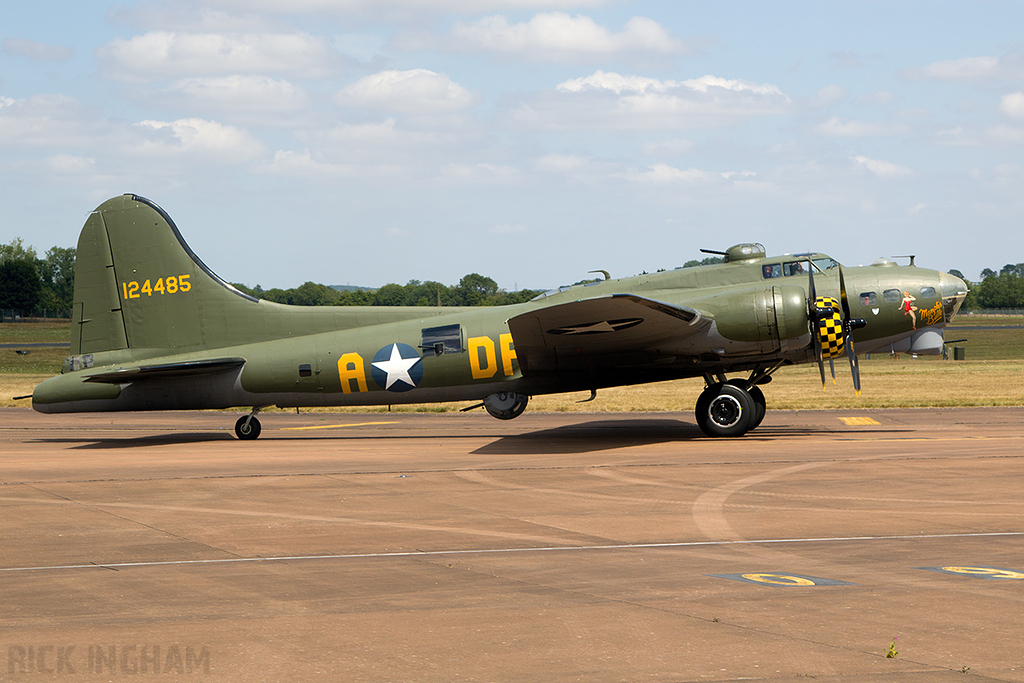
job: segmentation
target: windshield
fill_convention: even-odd
[[[818,271],[823,272],[838,267],[840,264],[830,257],[819,257],[813,259],[812,262]]]

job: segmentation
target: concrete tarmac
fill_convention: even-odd
[[[690,413],[624,414],[530,414],[505,423],[483,414],[262,413],[263,435],[252,443],[233,438],[234,414],[220,412],[42,415],[23,409],[0,409],[0,657],[0,680],[374,681],[802,681],[808,678],[838,682],[1024,680],[1024,408],[769,412],[761,428],[738,440],[703,438]]]

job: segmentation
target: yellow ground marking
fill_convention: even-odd
[[[970,567],[947,566],[940,568],[945,572],[976,575],[991,576],[992,578],[1007,579],[1024,579],[1024,573],[1008,570],[995,568],[981,567]]]
[[[849,426],[860,425],[878,425],[881,423],[870,417],[840,417],[839,420]]]
[[[281,431],[297,430],[305,430],[328,429],[377,425],[395,424],[399,421],[377,421],[375,422],[352,423],[344,424],[326,425],[299,427],[281,428]]]
[[[777,574],[755,573],[741,574],[742,578],[752,581],[776,585],[793,586],[814,586],[816,582],[800,577]]]

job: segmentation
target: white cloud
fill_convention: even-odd
[[[517,181],[521,178],[521,172],[513,166],[487,163],[456,163],[446,165],[440,169],[440,174],[444,179],[472,184],[506,184]]]
[[[262,12],[291,15],[317,13],[344,16],[355,14],[394,18],[414,14],[460,14],[499,11],[533,10],[549,7],[553,4],[550,0],[205,0],[207,5],[248,12]],[[607,4],[607,0],[560,0],[556,3],[561,7],[592,7]]]
[[[462,138],[457,134],[434,131],[412,131],[398,128],[394,118],[389,118],[384,121],[360,124],[342,124],[331,129],[318,136],[318,141],[349,153],[360,151],[385,151],[390,157],[400,152],[415,155],[421,153],[424,147],[457,144]]]
[[[350,164],[340,164],[315,160],[308,150],[300,152],[280,150],[275,153],[273,162],[262,170],[275,175],[305,178],[320,179],[327,177],[351,176],[357,173],[357,167]]]
[[[184,96],[193,103],[214,108],[239,110],[247,114],[266,113],[277,114],[302,110],[308,105],[308,96],[303,89],[285,80],[278,80],[265,76],[234,75],[220,78],[195,78],[179,80],[168,87],[169,92]]]
[[[665,156],[663,155],[676,156],[685,154],[691,151],[694,145],[693,141],[686,139],[677,138],[655,142],[647,142],[642,147],[643,154],[647,156]]]
[[[814,99],[814,104],[819,106],[835,104],[847,99],[847,91],[845,87],[838,85],[830,85],[818,90]]]
[[[2,51],[7,54],[25,57],[37,61],[65,61],[71,59],[74,54],[74,50],[66,46],[47,44],[14,37],[4,39],[2,46]]]
[[[96,163],[95,159],[65,154],[58,154],[50,157],[45,160],[47,167],[51,172],[64,175],[83,175],[92,173],[95,169]]]
[[[162,156],[181,155],[202,155],[219,161],[234,162],[251,160],[263,152],[261,143],[244,131],[231,126],[196,118],[190,118],[167,122],[149,120],[140,122],[136,125],[144,134],[146,138],[135,150],[141,154]]]
[[[912,170],[907,167],[894,164],[886,161],[873,159],[863,156],[856,156],[851,159],[879,177],[904,177],[912,175]]]
[[[906,126],[896,126],[879,123],[869,123],[853,120],[845,120],[837,117],[833,117],[817,126],[813,130],[820,135],[839,137],[866,137],[887,136],[900,134],[906,131]]]
[[[161,31],[152,31],[128,40],[116,39],[96,51],[96,57],[104,74],[112,79],[136,82],[171,79],[248,74],[287,74],[293,77],[320,78],[337,73],[340,58],[325,38],[302,33],[256,34],[192,34]]]
[[[882,90],[860,96],[856,99],[859,103],[881,105],[887,104],[895,100],[896,96],[891,92]]]
[[[537,159],[535,163],[535,168],[542,172],[565,173],[575,171],[587,164],[588,160],[586,157],[562,154],[548,154]]]
[[[63,95],[37,95],[24,99],[0,98],[0,142],[10,147],[22,147],[55,148],[101,144],[113,133],[113,127],[110,123],[96,119],[94,111],[84,106],[75,98]]]
[[[945,80],[964,80],[968,81],[991,77],[997,74],[1000,63],[998,58],[987,56],[951,60],[937,61],[919,70],[920,76]]]
[[[705,181],[712,178],[716,175],[696,168],[681,169],[665,164],[655,164],[646,171],[639,174],[634,178],[641,180],[658,183],[673,182],[684,182]]]
[[[1001,99],[999,107],[1000,112],[1009,117],[1021,119],[1024,118],[1024,92],[1017,92],[1004,95]]]
[[[637,76],[623,76],[617,73],[598,70],[590,76],[565,81],[555,86],[559,90],[569,92],[580,92],[588,90],[606,90],[619,94],[626,92],[641,94],[670,92],[674,90],[687,89],[704,94],[717,89],[738,92],[749,92],[760,95],[775,96],[788,100],[775,85],[767,84],[759,85],[737,80],[731,80],[708,75],[695,79],[680,81],[667,80],[663,81],[653,78]]]
[[[709,75],[684,81],[662,80],[599,70],[590,76],[568,80],[558,84],[554,92],[543,93],[514,110],[511,115],[516,121],[531,126],[559,129],[582,127],[633,129],[672,129],[731,125],[755,116],[782,113],[790,106],[790,100],[775,86],[721,78]]]
[[[987,134],[991,140],[997,143],[1006,143],[1019,144],[1024,143],[1024,129],[1005,125],[997,125],[987,129]]]
[[[487,17],[472,23],[457,22],[444,43],[455,49],[511,54],[533,61],[579,62],[602,56],[630,53],[668,55],[686,52],[685,46],[678,40],[670,36],[664,28],[652,19],[641,17],[632,17],[620,32],[614,32],[600,25],[589,17],[581,15],[572,16],[563,12],[538,13],[530,21],[510,24],[505,16]]]
[[[972,84],[989,81],[1000,80],[1020,81],[1024,76],[1024,55],[1011,53],[998,58],[990,56],[973,57],[954,60],[937,61],[924,67],[903,70],[904,77],[915,79],[928,78]]]
[[[335,101],[340,107],[352,106],[384,111],[419,113],[441,113],[462,110],[476,105],[478,97],[445,75],[425,69],[414,69],[405,71],[388,70],[369,75],[347,86],[336,96]]]
[[[733,181],[722,186],[728,186],[737,181],[752,179],[756,176],[756,172],[746,170],[740,171],[712,172],[696,168],[683,169],[662,163],[653,165],[642,171],[634,169],[620,175],[630,180],[661,185],[674,184],[707,184],[716,183],[720,184],[724,181]]]

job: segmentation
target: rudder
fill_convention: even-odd
[[[76,261],[75,305],[73,322],[78,328],[72,343],[72,355],[124,350],[149,355],[205,348],[208,342],[205,319],[209,314],[220,316],[240,306],[254,305],[257,300],[240,292],[219,278],[197,258],[184,241],[170,217],[156,204],[140,196],[128,194],[105,201],[88,219],[80,237]]]

